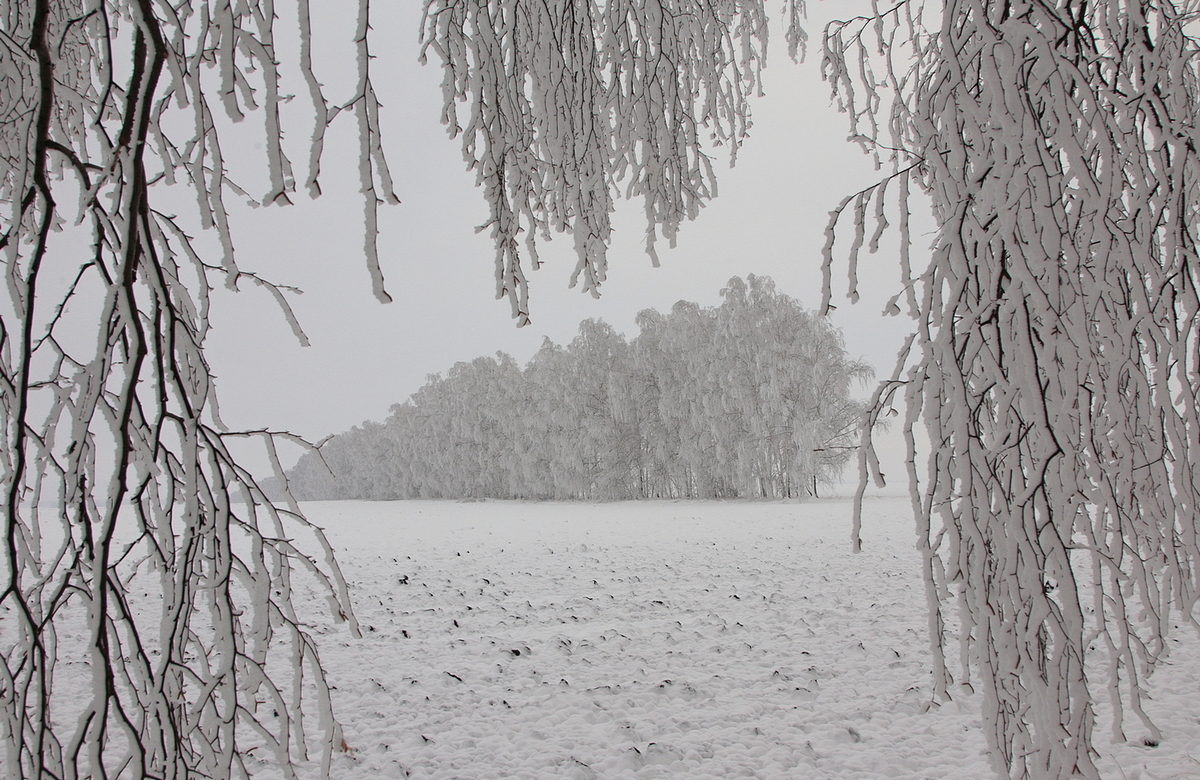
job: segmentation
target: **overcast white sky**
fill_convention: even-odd
[[[325,164],[324,196],[313,203],[301,196],[293,207],[237,211],[233,220],[241,267],[306,291],[293,304],[313,346],[301,348],[265,292],[249,284],[238,294],[218,294],[208,352],[217,378],[223,416],[232,427],[287,429],[313,439],[387,416],[390,408],[423,385],[428,374],[444,372],[456,362],[505,350],[524,364],[547,336],[560,344],[572,339],[582,318],[601,317],[631,338],[638,333],[633,317],[644,308],[668,309],[680,299],[718,305],[719,291],[732,275],[769,274],[783,291],[813,309],[821,300],[820,254],[829,213],[843,197],[871,183],[876,175],[870,160],[846,141],[847,125],[820,78],[820,32],[830,12],[847,13],[859,3],[815,2],[807,28],[815,41],[807,61],[795,66],[788,58],[780,28],[775,28],[765,77],[767,96],[753,103],[754,127],[732,170],[718,149],[720,196],[682,230],[676,250],[658,243],[662,267],[654,269],[642,248],[644,225],[639,202],[620,204],[607,284],[599,301],[566,287],[575,261],[569,235],[543,246],[544,267],[530,276],[532,325],[517,329],[507,301],[494,300],[493,249],[489,236],[474,229],[486,220],[486,205],[458,149],[440,124],[440,68],[418,65],[419,2],[396,4],[398,17],[374,20],[375,81],[384,109],[385,138],[401,205],[381,209],[380,257],[393,303],[384,306],[373,299],[363,260],[353,118],[346,115],[331,133]],[[844,330],[848,352],[889,374],[895,353],[911,325],[907,318],[881,318],[882,306],[898,287],[894,244],[860,262],[862,301],[853,307],[844,298],[844,264],[835,270],[835,324]],[[301,123],[287,138],[301,177],[307,128]],[[318,23],[327,41],[346,40],[348,20]],[[927,218],[913,250],[916,265],[932,237]],[[325,78],[329,98],[336,100],[343,85]],[[235,153],[254,155],[252,139]],[[844,250],[852,235],[848,229],[839,245]]]

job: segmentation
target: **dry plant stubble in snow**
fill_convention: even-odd
[[[926,612],[907,500],[867,498],[864,553],[850,550],[850,501],[566,503],[482,502],[320,502],[306,505],[312,517],[327,528],[354,591],[364,639],[351,641],[341,629],[323,632],[318,640],[351,751],[338,756],[334,775],[346,778],[800,778],[983,778],[992,772],[980,729],[979,696],[954,691],[954,701],[932,708]],[[1180,631],[1172,660],[1153,680],[1151,709],[1167,736],[1154,748],[1098,741],[1104,777],[1200,778],[1200,643]]]

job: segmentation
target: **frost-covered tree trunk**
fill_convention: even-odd
[[[233,439],[260,436],[274,459],[273,435],[266,431],[228,431],[220,421],[205,353],[210,290],[252,282],[271,293],[303,339],[280,288],[237,267],[224,199],[285,203],[296,181],[280,140],[280,68],[275,56],[276,9],[269,0],[236,3],[51,0],[0,2],[0,240],[5,284],[0,300],[0,494],[5,504],[0,566],[0,717],[5,777],[39,780],[74,778],[241,778],[268,761],[288,777],[316,751],[326,772],[340,736],[316,650],[297,605],[324,594],[335,618],[354,622],[344,583],[322,534],[307,523],[294,504],[274,505],[228,450]],[[365,5],[358,34],[359,91],[343,107],[360,121],[369,232],[379,178],[386,187],[369,78]],[[234,179],[218,127],[252,117],[263,123],[266,191],[261,198],[247,194]],[[315,124],[308,184],[315,192],[322,135],[333,115],[310,68],[308,3],[297,1],[300,81],[312,98]],[[197,206],[190,217],[162,197],[168,184],[182,184]],[[196,235],[211,229],[217,262]]]

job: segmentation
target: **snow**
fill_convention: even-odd
[[[816,778],[986,778],[995,776],[980,733],[979,696],[956,691],[955,701],[930,708],[925,601],[906,498],[867,499],[862,554],[850,552],[850,501],[566,503],[482,502],[313,502],[305,510],[329,535],[353,590],[363,638],[351,638],[344,627],[315,626],[348,751],[338,753],[332,772],[336,778]],[[1152,712],[1165,735],[1161,745],[1110,744],[1101,690],[1096,735],[1103,776],[1133,780],[1200,778],[1200,641],[1186,628],[1177,632],[1172,656],[1151,681]],[[265,760],[257,765],[267,777],[274,768]]]

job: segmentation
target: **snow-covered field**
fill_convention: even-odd
[[[311,519],[326,528],[352,586],[364,638],[351,639],[344,628],[318,629],[323,663],[329,673],[349,752],[339,753],[333,771],[337,778],[765,778],[993,778],[980,731],[978,694],[929,709],[925,608],[906,499],[868,499],[864,553],[849,550],[850,502],[842,499],[798,503],[720,502],[562,503],[338,502],[307,504]],[[1165,733],[1161,746],[1111,744],[1101,704],[1097,743],[1105,778],[1200,778],[1200,641],[1180,630],[1174,654],[1153,680],[1153,714]]]

